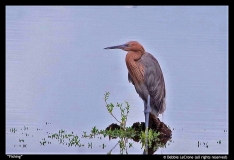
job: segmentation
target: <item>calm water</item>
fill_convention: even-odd
[[[117,140],[100,139],[91,140],[81,139],[86,147],[69,147],[59,144],[56,140],[45,146],[39,145],[43,138],[47,138],[48,133],[57,133],[61,129],[75,133],[79,136],[85,131],[89,132],[94,126],[100,129],[105,129],[110,123],[117,123],[107,112],[103,98],[106,90],[111,93],[109,101],[113,103],[128,101],[131,106],[127,125],[129,126],[138,121],[144,121],[143,103],[137,94],[132,84],[128,83],[124,51],[118,50],[103,50],[108,46],[122,44],[131,40],[139,41],[145,48],[157,58],[163,71],[166,84],[167,96],[167,108],[164,114],[159,118],[172,129],[172,138],[165,148],[158,149],[154,154],[203,154],[208,153],[228,154],[228,148],[228,20],[228,6],[139,6],[135,7],[123,6],[105,7],[71,6],[6,6],[6,154],[73,154],[96,153],[105,154],[116,144]],[[128,149],[129,153],[143,154],[140,144],[134,143],[134,148]],[[93,141],[92,149],[86,146]],[[118,146],[112,153],[119,153]],[[114,115],[119,116],[117,109]],[[197,141],[202,142],[199,147]],[[102,148],[103,143],[107,146]]]

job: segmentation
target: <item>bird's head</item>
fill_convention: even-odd
[[[130,51],[139,52],[137,51],[143,52],[145,51],[142,45],[136,41],[131,41],[124,44],[115,46],[114,46],[103,48],[106,49],[121,49],[126,51]]]

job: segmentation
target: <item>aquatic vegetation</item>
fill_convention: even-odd
[[[125,102],[125,105],[118,103],[115,105],[112,103],[108,103],[107,101],[111,93],[107,92],[104,95],[104,99],[108,113],[116,120],[118,124],[113,123],[105,129],[98,129],[95,125],[89,133],[83,131],[83,135],[79,136],[73,132],[70,133],[62,129],[59,130],[58,133],[51,134],[47,132],[48,138],[52,139],[56,139],[60,144],[66,145],[69,147],[82,147],[86,146],[89,148],[93,148],[93,142],[90,142],[86,145],[82,143],[81,138],[86,138],[90,139],[95,138],[102,139],[102,137],[109,137],[109,139],[114,139],[118,138],[118,143],[106,154],[111,154],[112,150],[118,145],[120,149],[120,154],[124,154],[124,153],[128,154],[128,148],[133,148],[133,143],[128,141],[128,139],[131,139],[142,144],[142,149],[145,144],[147,138],[148,138],[148,146],[152,151],[156,151],[158,147],[164,146],[166,141],[161,143],[159,138],[160,132],[149,128],[148,137],[146,136],[144,129],[144,123],[134,123],[131,127],[127,127],[126,124],[128,117],[128,115],[130,108],[129,102]],[[117,108],[120,112],[120,116],[119,120],[113,113],[113,110]],[[46,141],[44,137],[40,143],[40,145],[51,144],[51,142]],[[98,146],[104,149],[107,145],[103,143]],[[48,123],[46,121],[46,126]]]
[[[52,144],[52,141],[57,141],[58,143],[68,147],[86,147],[91,149],[96,146],[92,140],[93,138],[101,140],[107,137],[110,139],[117,139],[117,143],[112,149],[107,152],[107,154],[111,154],[114,149],[119,145],[120,154],[128,154],[128,148],[134,148],[134,142],[141,143],[142,149],[146,144],[146,137],[148,141],[149,154],[153,154],[159,147],[165,146],[167,141],[171,138],[171,131],[168,126],[167,126],[157,118],[150,116],[150,122],[149,124],[148,137],[145,133],[145,127],[144,122],[137,122],[130,126],[126,126],[130,109],[130,105],[128,102],[112,104],[107,101],[111,93],[107,92],[104,95],[105,106],[109,114],[114,118],[117,123],[113,123],[104,129],[100,129],[95,126],[91,128],[89,132],[83,130],[83,134],[79,135],[71,131],[67,131],[63,129],[59,129],[56,133],[51,133],[47,131],[47,137],[42,137],[39,142],[40,146],[43,146]],[[20,131],[20,136],[18,140],[19,144],[13,146],[16,147],[27,148],[27,138],[29,137],[38,138],[35,136],[27,131],[32,130],[38,132],[42,132],[44,129],[36,127],[37,128],[32,129],[26,126],[22,126],[21,128],[10,128],[10,133],[14,134],[18,131]],[[100,148],[104,149],[108,146],[102,140],[99,146]],[[115,116],[113,111],[116,110],[120,112],[120,117]],[[83,143],[82,139],[91,139],[87,144]],[[49,122],[45,122],[46,127],[47,126],[52,124]]]

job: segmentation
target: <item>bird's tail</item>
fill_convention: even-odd
[[[154,108],[156,107],[151,107],[151,114],[152,114],[157,118],[159,114],[159,112]]]
[[[165,98],[159,103],[154,103],[157,105],[153,106],[155,105],[151,105],[151,113],[156,117],[160,116],[159,115],[159,114],[163,114],[164,110],[165,112],[166,106]]]

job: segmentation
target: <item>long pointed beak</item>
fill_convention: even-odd
[[[120,45],[108,47],[104,48],[105,49],[123,49],[128,46],[125,45],[127,44],[122,44],[124,45]]]

